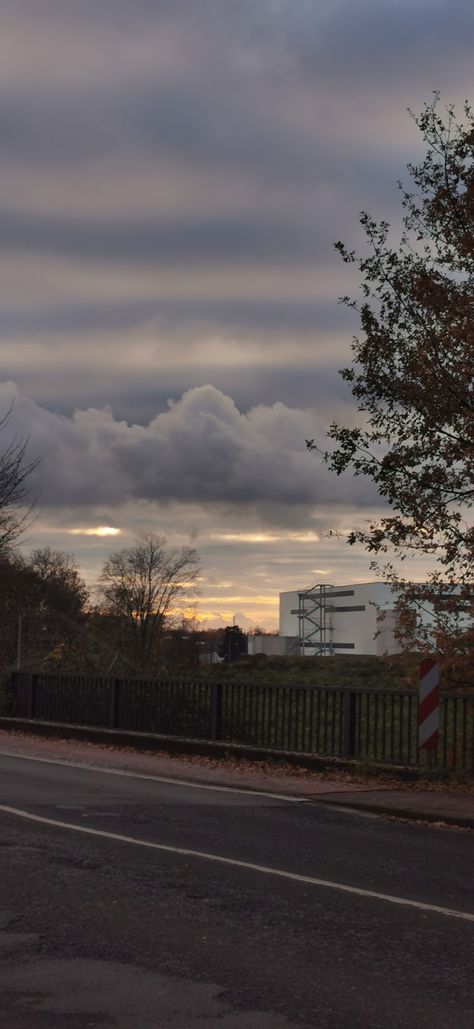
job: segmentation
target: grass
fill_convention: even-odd
[[[405,688],[413,685],[419,662],[418,655],[398,655],[387,657],[364,656],[302,657],[295,656],[283,657],[268,657],[262,655],[240,657],[236,662],[200,667],[196,676],[199,680],[251,684],[337,686],[387,688]]]

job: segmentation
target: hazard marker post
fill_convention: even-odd
[[[418,723],[418,745],[420,749],[431,750],[437,748],[439,732],[439,663],[435,659],[427,658],[420,663],[419,700]]]

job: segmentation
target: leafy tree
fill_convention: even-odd
[[[132,546],[110,555],[103,568],[99,583],[99,601],[102,612],[109,617],[109,627],[115,631],[117,646],[126,652],[133,661],[137,672],[155,673],[159,666],[159,654],[161,641],[166,629],[167,621],[176,605],[195,594],[200,567],[197,551],[190,546],[170,547],[165,537],[152,534],[146,534],[139,537]]]
[[[427,625],[405,617],[406,631],[423,646],[434,645],[461,655],[472,633],[467,612],[473,596],[474,527],[470,513],[474,498],[474,118],[467,102],[461,121],[452,106],[440,114],[439,95],[414,119],[428,148],[421,164],[408,166],[414,186],[409,191],[399,184],[403,213],[402,237],[394,245],[389,224],[361,214],[369,251],[361,257],[340,242],[335,245],[346,263],[356,265],[361,277],[361,299],[341,298],[359,313],[363,335],[353,341],[353,365],[340,373],[350,386],[362,417],[357,428],[332,424],[328,434],[333,446],[324,456],[329,467],[338,474],[346,470],[372,478],[389,510],[377,521],[350,533],[349,543],[361,542],[374,556],[391,551],[401,560],[416,554],[429,555],[434,569],[427,585],[410,586],[389,561],[383,571],[399,590],[402,613],[415,603],[436,610],[439,619],[437,640]],[[313,441],[307,441],[310,449],[319,449]]]

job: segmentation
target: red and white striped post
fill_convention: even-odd
[[[439,664],[435,659],[427,658],[420,663],[419,704],[418,722],[419,728],[419,747],[428,750],[435,749],[438,743],[439,727]]]

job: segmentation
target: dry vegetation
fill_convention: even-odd
[[[200,667],[198,678],[258,684],[336,686],[405,688],[416,685],[419,657],[405,654],[389,657],[361,656],[337,656],[320,658],[291,656],[287,657],[268,657],[261,655],[242,657],[236,662]]]

